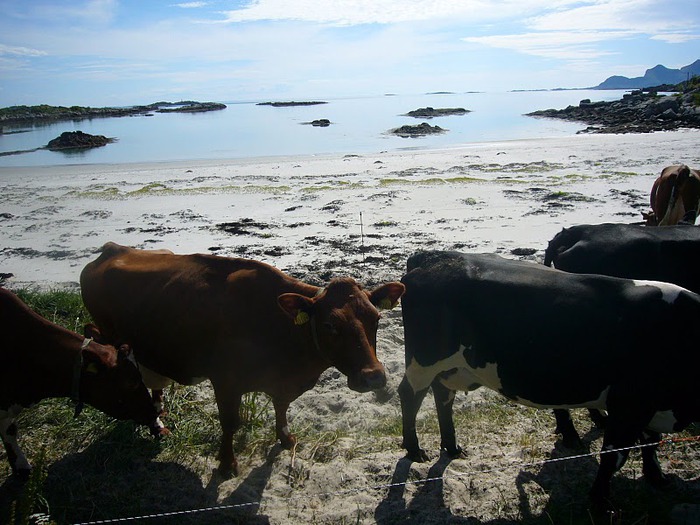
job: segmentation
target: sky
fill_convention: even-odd
[[[676,69],[700,59],[700,11],[696,0],[217,0],[205,1],[111,0],[0,0],[0,107],[37,104],[95,106],[126,106],[163,101],[191,100],[229,102],[271,100],[305,100],[447,91],[454,92],[593,87],[612,75],[643,76],[645,70],[659,64]]]

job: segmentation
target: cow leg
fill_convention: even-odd
[[[151,396],[153,404],[160,417],[164,414],[164,396],[163,389],[151,389]]]
[[[286,400],[281,400],[277,398],[273,398],[273,404],[275,412],[276,422],[276,434],[283,448],[289,450],[295,446],[297,439],[291,432],[288,425],[287,416],[287,412],[290,402]]]
[[[222,435],[218,457],[219,461],[219,472],[225,476],[231,475],[238,476],[238,465],[233,450],[233,437],[235,433],[241,426],[240,407],[241,405],[242,393],[233,391],[226,381],[222,381],[221,383],[212,381],[214,388],[217,405],[219,413],[219,418],[222,429]]]
[[[455,391],[450,389],[441,383],[438,378],[431,384],[436,407],[441,437],[441,450],[444,450],[451,458],[461,457],[465,457],[463,450],[457,443],[453,417],[453,407]]]
[[[28,479],[31,467],[26,457],[20,448],[17,440],[18,434],[18,429],[14,418],[5,418],[0,421],[0,436],[7,453],[7,457],[11,467],[13,474],[22,480]]]
[[[429,460],[427,453],[420,448],[416,430],[416,420],[418,411],[427,393],[428,389],[419,390],[418,392],[414,392],[405,375],[399,386],[398,391],[400,398],[402,413],[403,439],[402,445],[407,451],[407,457],[413,461],[420,462],[424,462]]]
[[[609,415],[607,421],[603,442],[600,464],[590,495],[593,506],[600,509],[611,508],[609,500],[610,492],[610,485],[613,475],[622,468],[626,461],[630,450],[619,450],[615,452],[604,452],[610,450],[619,449],[633,446],[653,416],[653,405],[645,400],[628,393],[633,390],[622,388],[615,392],[611,391],[608,396]]]
[[[642,449],[643,475],[646,481],[656,488],[661,488],[668,485],[669,481],[663,473],[657,457],[658,444],[661,440],[661,434],[653,431],[645,431],[642,435],[641,444],[646,445]]]
[[[566,448],[577,449],[583,448],[583,443],[572,421],[569,410],[565,409],[554,409],[553,411],[556,422],[554,433],[562,435],[562,442]]]

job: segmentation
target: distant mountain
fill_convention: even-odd
[[[670,69],[662,65],[658,65],[650,69],[647,69],[643,77],[630,78],[622,76],[612,76],[592,89],[638,89],[658,86],[664,84],[676,84],[685,81],[689,78],[700,74],[700,59],[693,63],[678,69]]]

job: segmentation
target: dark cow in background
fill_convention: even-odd
[[[392,307],[405,291],[402,283],[390,282],[370,291],[363,290],[352,278],[333,279],[324,289],[290,277],[272,266],[257,261],[198,254],[178,255],[163,251],[145,251],[107,243],[98,259],[84,267],[80,280],[84,302],[106,340],[131,344],[141,366],[151,370],[143,375],[145,383],[159,389],[171,379],[183,384],[193,384],[208,378],[213,385],[223,432],[219,456],[221,473],[238,473],[232,446],[233,435],[241,423],[239,411],[243,393],[255,391],[266,392],[272,399],[276,416],[276,433],[283,447],[291,449],[297,440],[289,430],[286,415],[289,404],[303,393],[312,388],[323,371],[334,365],[348,377],[348,387],[362,393],[386,385],[385,370],[376,357],[376,337],[380,316],[377,307]]]
[[[606,223],[595,225],[578,225],[564,229],[553,237],[545,251],[544,265],[574,273],[591,273],[624,278],[653,280],[673,283],[700,294],[700,228],[688,225],[666,226],[653,228],[640,225]]]
[[[157,416],[129,348],[125,346],[117,349],[112,346],[104,346],[49,321],[34,312],[12,292],[0,287],[0,331],[3,340],[0,350],[0,433],[13,473],[22,478],[27,478],[31,468],[17,441],[16,417],[22,410],[46,398],[57,397],[72,397],[77,404],[84,402],[117,419],[129,419],[152,427]]]
[[[700,418],[700,388],[696,377],[700,366],[700,354],[695,347],[700,336],[700,297],[672,284],[566,273],[533,263],[509,260],[493,255],[464,254],[453,252],[424,252],[410,256],[403,282],[407,288],[402,301],[406,354],[406,372],[399,388],[403,418],[403,444],[412,460],[425,461],[428,455],[420,448],[416,431],[416,415],[428,388],[432,387],[438,413],[442,448],[453,457],[463,453],[457,443],[451,411],[455,390],[469,391],[484,385],[519,403],[540,408],[566,408],[585,407],[609,411],[602,450],[633,446],[641,437],[646,444],[659,441],[661,432],[679,431]],[[590,494],[595,506],[607,506],[611,477],[623,466],[629,451],[619,451],[601,454],[600,466]],[[643,447],[643,473],[650,482],[661,485],[665,478],[656,457],[656,447]]]
[[[624,278],[663,281],[678,285],[700,294],[700,272],[697,267],[700,256],[700,227],[688,225],[650,227],[635,225],[606,223],[597,225],[579,225],[563,229],[549,243],[545,253],[544,264],[568,272],[598,274]],[[555,410],[557,424],[556,432],[561,433],[564,444],[569,447],[580,445],[580,438],[567,411]],[[600,428],[604,423],[598,412],[592,411],[590,416]]]
[[[683,222],[694,223],[700,209],[700,172],[685,165],[672,165],[663,169],[661,174],[654,182],[650,195],[651,214],[645,217],[648,225],[657,225],[662,226],[673,225]]]

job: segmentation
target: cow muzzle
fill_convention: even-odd
[[[355,376],[348,376],[348,387],[352,390],[359,392],[367,392],[373,390],[377,390],[385,387],[387,382],[386,375],[384,368],[380,364],[380,368],[366,369],[362,370]]]

